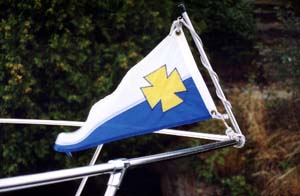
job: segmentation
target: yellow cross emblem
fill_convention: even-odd
[[[174,93],[181,92],[187,91],[183,83],[177,70],[175,69],[167,76],[166,64],[158,69],[146,76],[145,78],[151,85],[152,86],[142,87],[141,89],[147,100],[152,109],[153,108],[160,102],[161,102],[163,112],[165,112],[173,108],[183,102],[183,100]]]

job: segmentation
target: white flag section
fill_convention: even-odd
[[[67,133],[60,133],[57,138],[55,144],[55,150],[62,152],[69,152],[82,150],[115,140],[148,133],[163,129],[205,120],[212,118],[211,112],[216,111],[216,107],[203,79],[198,69],[182,30],[179,36],[174,31],[169,35],[158,45],[141,61],[129,70],[115,91],[93,105],[86,121],[82,127],[76,131]]]

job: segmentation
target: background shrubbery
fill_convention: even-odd
[[[112,92],[127,70],[141,59],[168,34],[172,21],[178,17],[177,3],[168,0],[156,1],[115,0],[109,1],[88,1],[62,0],[42,1],[38,0],[24,1],[9,0],[0,2],[0,117],[77,120],[84,121],[92,104]],[[226,0],[205,1],[187,0],[185,3],[196,30],[200,32],[209,57],[214,67],[227,87],[232,83],[239,88],[227,88],[239,122],[248,139],[247,145],[243,150],[225,149],[179,161],[165,163],[148,168],[152,172],[157,173],[161,180],[160,185],[162,194],[179,195],[179,187],[188,195],[206,194],[221,195],[295,195],[299,194],[299,145],[299,103],[299,42],[292,39],[283,40],[273,49],[257,40],[254,14],[254,5],[248,1],[240,0],[236,1]],[[87,164],[93,152],[89,150],[75,154],[70,158],[52,149],[57,134],[62,131],[73,131],[74,128],[19,125],[0,125],[0,177],[28,173],[32,173]],[[189,140],[166,136],[159,136],[152,134],[106,144],[100,161],[105,161],[111,158],[138,156],[201,143],[197,140]],[[293,8],[299,5],[293,1],[283,9],[275,7],[278,12],[277,19],[292,35],[297,37],[299,30],[299,10]],[[223,128],[219,122],[205,122],[186,127],[190,129],[223,132]],[[283,98],[278,98],[278,89],[288,94]],[[135,195],[124,191],[122,195]]]
[[[0,77],[1,83],[0,90],[1,104],[0,113],[2,117],[53,119],[84,120],[92,104],[113,90],[127,70],[151,50],[168,33],[171,23],[178,15],[175,3],[168,1],[89,1],[35,1],[1,1],[0,6],[0,33],[1,56]],[[51,168],[58,164],[61,168],[65,161],[65,157],[51,151],[57,133],[66,129],[62,127],[22,126],[1,126],[1,152],[2,162],[0,171],[2,175],[10,175],[47,166]],[[189,14],[195,18],[195,26],[208,35],[213,32],[215,33],[209,39],[214,39],[213,43],[223,42],[225,37],[232,39],[236,36],[242,43],[251,42],[253,28],[251,28],[252,23],[247,18],[247,6],[240,1],[236,3],[228,1],[217,1],[213,3],[196,3],[192,1],[187,2],[187,6],[192,8]],[[235,43],[224,47],[233,49],[239,45]],[[146,140],[139,143],[150,142]]]

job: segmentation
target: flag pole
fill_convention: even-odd
[[[240,148],[244,146],[245,142],[245,138],[241,131],[233,113],[231,109],[231,105],[230,104],[227,100],[221,87],[216,74],[213,70],[211,65],[205,52],[203,46],[201,42],[195,35],[196,33],[194,28],[188,15],[185,7],[183,3],[182,3],[178,5],[178,6],[181,12],[182,17],[189,27],[189,30],[196,46],[200,55],[200,59],[205,68],[207,69],[210,76],[216,89],[217,96],[220,98],[228,115],[232,125],[234,127],[235,133],[238,137],[238,144],[235,146]]]
[[[12,124],[22,124],[41,125],[62,126],[71,126],[80,127],[84,125],[84,122],[78,121],[53,120],[28,119],[20,119],[4,118],[0,118],[0,125],[1,123]],[[220,141],[224,141],[229,139],[229,137],[225,135],[218,134],[204,133],[195,132],[179,130],[168,129],[165,129],[157,131],[154,133],[160,134],[177,136],[193,138]],[[103,145],[98,145],[92,158],[89,164],[89,166],[91,166],[95,165],[96,161],[98,158],[102,149]],[[85,176],[81,181],[81,182],[76,192],[75,196],[80,196],[85,186],[89,176]],[[108,190],[107,194],[109,194],[113,189],[114,191],[114,187],[112,187]],[[113,174],[111,174],[111,178],[113,178]]]
[[[84,122],[80,121],[75,121],[57,120],[51,120],[33,119],[25,119],[7,118],[0,118],[0,124],[20,124],[37,125],[43,125],[60,126],[69,126],[80,127],[84,125]]]
[[[24,119],[4,118],[0,118],[0,124],[21,124],[36,125],[40,125],[61,126],[69,126],[80,127],[84,125],[84,122],[78,121],[55,120],[50,120],[30,119]],[[230,138],[226,135],[220,134],[204,133],[188,131],[171,129],[164,129],[156,131],[153,133],[168,135],[185,137],[199,139],[204,139],[208,140],[221,141],[227,140]]]
[[[109,181],[108,189],[110,185],[115,186],[113,190],[111,192],[115,193],[119,186],[126,169],[153,163],[181,158],[226,147],[232,146],[237,144],[237,141],[233,140],[227,140],[225,141],[221,141],[183,149],[152,155],[128,159],[122,159],[110,161],[107,163],[99,164],[91,166],[85,166],[76,168],[66,169],[61,170],[21,176],[0,179],[0,192],[5,192],[40,186],[45,185],[73,180],[76,179],[82,178],[86,176],[95,176],[105,174],[115,174],[123,170],[122,176],[112,176],[117,177],[121,180]],[[114,194],[109,195],[113,196]]]

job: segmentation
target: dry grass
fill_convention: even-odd
[[[252,87],[251,90],[246,93],[241,92],[239,89],[234,90],[232,99],[234,106],[239,109],[237,116],[239,116],[243,131],[247,138],[247,143],[244,152],[245,159],[251,159],[254,161],[248,161],[249,163],[253,163],[253,166],[245,166],[254,171],[247,171],[252,173],[252,180],[259,189],[260,191],[260,195],[270,195],[274,196],[289,195],[300,195],[300,168],[299,164],[300,158],[300,134],[296,131],[290,131],[282,127],[278,130],[268,130],[268,113],[265,101],[260,93],[260,91]],[[281,118],[281,116],[278,116],[271,119]]]

